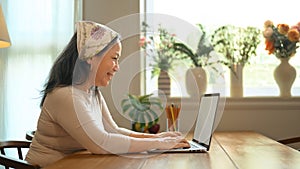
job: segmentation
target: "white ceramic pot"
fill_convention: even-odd
[[[280,92],[280,97],[291,97],[291,88],[295,80],[296,76],[296,69],[288,63],[290,58],[282,58],[280,59],[281,63],[275,68],[274,73],[274,78],[279,88]]]
[[[237,65],[233,65],[233,68],[234,72],[231,71],[230,76],[230,96],[233,97],[243,97],[243,72],[244,64],[235,64]]]
[[[207,86],[208,80],[206,70],[201,67],[194,67],[196,68],[191,68],[187,70],[186,75],[186,89],[188,94],[192,97],[197,97],[202,95],[206,92],[207,88]]]

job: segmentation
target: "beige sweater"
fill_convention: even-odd
[[[96,95],[95,92],[88,93],[70,86],[56,89],[47,95],[38,121],[37,129],[30,148],[26,156],[26,160],[30,163],[39,165],[43,167],[60,159],[69,154],[82,150],[87,150],[96,154],[104,154],[111,153],[115,154],[128,152],[131,143],[131,139],[128,135],[132,132],[131,131],[123,128],[119,128],[113,120],[103,97],[99,91],[100,95]]]

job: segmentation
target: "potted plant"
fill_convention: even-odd
[[[128,94],[126,98],[121,101],[121,105],[123,113],[128,115],[132,121],[132,129],[135,131],[143,132],[156,133],[159,131],[160,125],[158,124],[159,118],[157,112],[158,111],[162,111],[163,107],[160,99],[158,98],[150,97],[154,94],[141,95],[139,96],[131,94]]]
[[[289,59],[295,55],[298,47],[299,49],[300,35],[300,23],[296,24],[297,25],[290,26],[287,24],[282,23],[275,25],[271,20],[267,20],[264,24],[264,28],[263,35],[265,39],[266,48],[265,48],[268,52],[268,54],[272,54],[276,56],[280,60],[280,64],[276,67],[273,74],[275,81],[278,85],[281,97],[291,97],[291,89],[294,82],[296,78],[296,74],[297,74],[296,70],[293,66],[289,64]]]
[[[211,37],[211,42],[215,50],[220,53],[225,57],[225,60],[223,60],[223,63],[231,69],[233,69],[233,65],[238,64],[242,64],[244,65],[248,63],[249,63],[250,56],[251,57],[256,55],[256,49],[258,45],[260,42],[260,34],[261,32],[259,28],[249,26],[245,28],[231,25],[226,25],[216,29]]]
[[[188,59],[192,63],[192,67],[187,71],[186,76],[186,86],[188,94],[193,97],[194,96],[201,95],[205,93],[207,88],[207,75],[206,71],[203,67],[210,66],[215,63],[210,60],[211,56],[210,54],[213,50],[213,47],[209,42],[207,38],[206,33],[202,25],[198,23],[198,26],[201,32],[202,33],[199,41],[198,44],[196,52],[192,49],[187,44],[183,43],[177,43],[179,42],[174,43],[173,47],[175,51],[179,51],[179,54],[180,58],[184,59]],[[199,91],[200,93],[195,92],[195,91]]]
[[[175,60],[177,60],[176,56],[175,51],[172,47],[176,40],[175,39],[175,35],[170,33],[164,28],[160,25],[157,31],[149,31],[150,29],[149,25],[144,22],[142,24],[142,31],[141,31],[143,34],[141,38],[139,43],[141,48],[144,49],[146,56],[150,56],[151,60],[150,66],[153,67],[151,76],[152,78],[156,76],[158,76],[158,89],[163,91],[166,95],[170,95],[170,78],[168,73],[171,70]]]
[[[248,27],[244,28],[231,25],[227,25],[216,29],[211,37],[211,42],[214,47],[214,50],[218,52],[224,56],[224,59],[219,61],[227,66],[231,71],[231,97],[243,97],[243,75],[242,77],[244,65],[249,63],[249,59],[253,56],[255,56],[257,47],[260,42],[260,33],[261,33],[260,29],[253,27]]]

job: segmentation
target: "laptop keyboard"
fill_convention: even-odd
[[[189,141],[189,143],[192,149],[193,148],[198,148],[199,146],[194,143],[195,142]]]

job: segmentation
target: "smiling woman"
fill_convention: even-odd
[[[186,0],[183,4],[181,0],[165,0],[163,1],[147,2],[145,12],[150,13],[154,13],[170,15],[186,21],[194,25],[201,24],[207,29],[207,35],[211,35],[217,28],[226,25],[231,25],[243,27],[249,26],[256,27],[263,31],[263,25],[266,20],[271,20],[275,23],[284,23],[290,25],[296,24],[300,21],[298,17],[289,11],[298,11],[298,6],[293,4],[297,1],[293,0],[288,0],[283,3],[275,3],[271,0],[260,1],[258,0],[251,1],[219,0],[204,1],[192,0]],[[247,64],[244,68],[244,96],[279,96],[279,91],[273,77],[273,71],[280,62],[274,57],[269,57],[265,47],[263,36],[260,36],[261,43],[258,46],[256,51],[257,55],[249,60],[251,64]],[[292,88],[292,96],[300,96],[300,78],[296,78]],[[290,59],[290,64],[295,67],[299,72],[300,68],[300,58],[297,53],[296,56]],[[224,75],[226,85],[225,95],[229,96],[229,71],[226,71]],[[179,91],[175,90],[176,87],[172,86],[172,96],[177,97],[182,95],[187,96],[184,91]],[[152,92],[153,88],[150,87],[154,85],[150,77],[146,77],[147,84],[149,84],[148,92]],[[208,87],[207,92],[213,91],[212,81],[216,79],[211,78]],[[175,78],[180,79],[184,78],[182,74],[178,71]],[[185,41],[190,42],[193,35],[189,34],[187,39],[182,39]],[[175,32],[175,34],[179,34],[182,32]],[[181,71],[185,69],[178,67]],[[185,84],[181,84],[181,86],[185,86]],[[220,57],[223,57],[219,54]]]
[[[105,58],[104,56],[100,61],[96,61],[97,66],[95,65],[91,67],[98,67],[97,73],[95,79],[95,84],[98,86],[107,86],[114,75],[119,69],[119,65],[118,61],[120,56],[121,50],[121,44],[122,43],[118,42],[109,50]]]
[[[164,132],[156,134],[148,134],[136,132],[120,127],[115,123],[99,88],[107,86],[113,75],[119,68],[118,61],[121,51],[120,35],[109,27],[92,21],[78,21],[76,24],[76,31],[66,47],[57,58],[52,67],[47,81],[42,92],[43,97],[40,105],[41,109],[36,131],[29,150],[26,156],[26,162],[44,167],[66,156],[79,151],[86,150],[94,154],[123,154],[147,151],[153,149],[163,149],[189,147],[189,145],[179,132]]]

